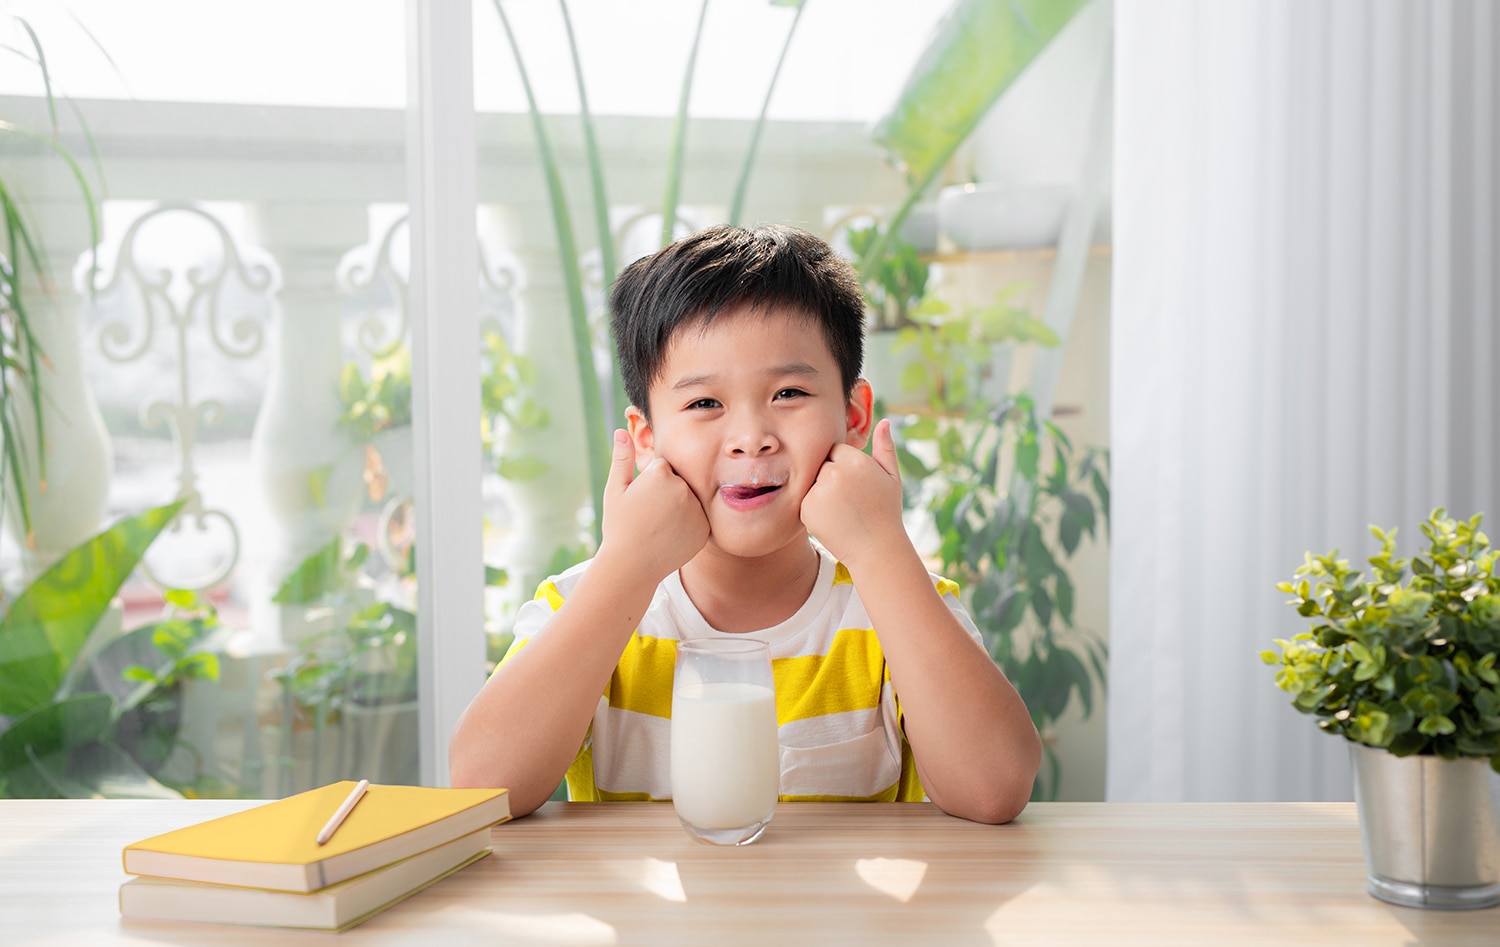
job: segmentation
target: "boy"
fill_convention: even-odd
[[[601,545],[595,558],[548,580],[517,617],[515,644],[459,722],[449,751],[453,786],[507,786],[516,816],[544,803],[566,772],[571,799],[670,799],[667,755],[675,642],[699,636],[744,635],[769,642],[776,681],[783,799],[921,800],[924,794],[949,814],[990,824],[1011,821],[1025,806],[1042,755],[1039,738],[1017,693],[985,652],[952,583],[929,574],[903,528],[901,483],[888,419],[874,424],[871,387],[860,377],[864,305],[854,270],[813,235],[783,227],[714,227],[689,236],[625,269],[611,293],[613,327],[626,395],[628,431],[617,431],[604,501]]]

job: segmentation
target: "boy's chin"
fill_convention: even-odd
[[[774,536],[764,535],[731,535],[721,536],[711,532],[706,544],[720,555],[739,559],[752,560],[785,554],[806,545],[809,541],[809,535],[805,528],[799,530]]]

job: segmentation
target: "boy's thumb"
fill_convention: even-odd
[[[633,481],[635,470],[635,454],[633,441],[624,429],[616,429],[614,434],[613,454],[606,487],[617,490],[623,489]]]
[[[899,462],[889,419],[882,419],[877,423],[874,433],[871,449],[871,455],[886,473],[900,481]]]

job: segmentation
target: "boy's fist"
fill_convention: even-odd
[[[841,561],[849,565],[862,556],[888,548],[894,542],[909,544],[902,519],[902,490],[897,457],[889,420],[882,420],[875,426],[870,456],[847,444],[836,445],[822,466],[814,484],[804,498],[801,507],[801,519],[810,532]]]
[[[665,459],[658,457],[637,474],[634,443],[625,431],[616,429],[611,467],[604,491],[601,554],[618,552],[629,557],[649,573],[645,578],[654,585],[693,558],[707,544],[709,524],[701,504],[686,482],[679,477]]]

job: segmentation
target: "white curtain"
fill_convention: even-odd
[[[1112,404],[1113,496],[1107,797],[1119,801],[1352,799],[1345,744],[1291,709],[1257,652],[1305,628],[1273,583],[1290,576],[1305,551],[1337,549],[1360,564],[1377,548],[1366,525],[1398,526],[1405,555],[1423,538],[1415,526],[1436,505],[1462,516],[1484,510],[1492,536],[1500,537],[1500,414],[1496,157],[1499,15],[1489,0],[1451,2],[1251,0],[1128,0],[1117,5]]]

